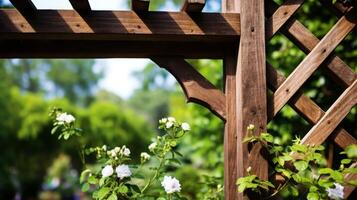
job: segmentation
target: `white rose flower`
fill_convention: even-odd
[[[148,147],[148,149],[152,152],[153,152],[157,145],[157,144],[158,143],[155,142],[151,143]]]
[[[142,164],[143,163],[149,160],[151,156],[147,153],[146,152],[142,152],[140,155],[141,159]]]
[[[106,165],[102,170],[101,172],[103,177],[108,177],[112,175],[114,171],[112,166],[110,165]]]
[[[160,121],[159,119],[159,123],[166,123],[167,122],[167,118],[162,118]]]
[[[118,147],[116,147],[112,150],[116,153],[119,153],[121,149]]]
[[[165,176],[162,182],[161,183],[162,187],[164,188],[166,193],[170,194],[176,192],[180,192],[181,188],[181,186],[179,182],[176,178],[169,176]]]
[[[181,124],[181,128],[185,131],[190,131],[190,125],[187,123],[185,122]]]
[[[169,121],[166,123],[166,128],[170,128],[174,125],[173,122]]]
[[[256,127],[252,124],[248,124],[250,125],[246,128],[250,131],[253,131],[255,128]]]
[[[123,164],[118,166],[117,166],[115,170],[119,179],[122,179],[126,177],[130,177],[132,174],[130,170],[128,165]]]
[[[103,145],[102,148],[103,151],[107,151],[107,146],[105,145]]]
[[[175,122],[177,120],[173,117],[169,117],[166,119],[170,122]]]
[[[58,123],[59,122],[61,124],[67,123],[71,123],[75,121],[75,118],[70,114],[64,113],[60,113],[62,114],[57,115],[56,119]]]
[[[335,187],[336,188],[330,188],[326,190],[328,192],[328,196],[332,199],[338,200],[339,199],[343,199],[344,197],[344,187],[340,184],[338,183],[334,183]]]
[[[131,152],[129,151],[131,150],[125,147],[123,150],[123,155],[128,157],[129,156]]]

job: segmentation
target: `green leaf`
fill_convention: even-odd
[[[54,133],[56,133],[56,132],[59,127],[60,126],[55,126],[51,131],[52,136]]]
[[[98,198],[101,200],[105,198],[110,192],[110,188],[106,187],[102,187],[104,188],[100,188],[98,192]]]
[[[307,200],[319,200],[320,198],[319,199],[319,194],[315,192],[309,192],[307,196]]]
[[[357,144],[352,144],[354,145],[350,145],[345,148],[345,152],[346,152],[348,158],[357,158]]]
[[[320,174],[330,174],[334,171],[330,168],[321,168],[323,169],[319,169],[318,172]]]
[[[357,175],[357,168],[348,168],[344,169],[343,173],[356,173]]]
[[[357,180],[352,180],[348,182],[350,184],[356,187],[357,187]]]
[[[94,185],[98,183],[98,179],[94,176],[89,176],[88,181],[89,184],[93,184]]]
[[[83,171],[80,176],[80,183],[83,183],[89,174],[90,174],[91,170],[87,169]]]
[[[296,152],[300,152],[305,153],[307,150],[307,146],[300,144],[295,144],[291,146],[291,150]]]
[[[339,182],[342,182],[344,179],[343,174],[341,172],[337,171],[334,171],[330,174],[333,179]]]
[[[244,182],[240,184],[239,183],[238,190],[240,193],[241,193],[245,191],[246,187],[246,183]]]
[[[124,185],[121,185],[118,190],[120,193],[125,194],[128,192],[128,187]]]
[[[261,139],[267,142],[272,143],[274,139],[272,135],[268,133],[262,133],[260,136]]]
[[[298,171],[302,171],[306,169],[307,169],[308,165],[309,164],[305,161],[301,160],[299,161],[297,161],[293,163],[293,164]]]
[[[82,186],[81,190],[83,191],[81,192],[87,192],[89,189],[90,185],[88,183],[84,183]]]
[[[117,195],[114,193],[113,193],[106,199],[109,200],[117,200]]]
[[[348,164],[352,162],[352,159],[344,159],[340,161],[342,162],[340,163],[344,164]]]

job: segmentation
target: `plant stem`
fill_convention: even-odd
[[[156,171],[154,175],[154,176],[151,177],[149,181],[142,190],[141,193],[142,195],[146,190],[152,183],[157,177],[159,174],[159,172],[163,166],[165,158],[163,157],[164,158],[160,158],[160,162],[159,166]]]
[[[290,179],[288,179],[282,186],[277,189],[274,193],[269,196],[263,199],[269,199],[276,195],[286,187],[290,181]]]

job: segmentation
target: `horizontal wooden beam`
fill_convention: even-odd
[[[0,12],[0,39],[49,40],[124,40],[171,41],[235,41],[240,33],[240,19],[239,14],[203,13],[199,15],[191,16],[184,12],[150,12],[140,16],[133,11],[91,11],[89,15],[81,16],[75,11],[71,10],[37,10],[35,18],[24,18],[16,9],[2,9]]]
[[[224,57],[224,52],[226,52],[228,48],[232,48],[232,42],[227,43],[217,42],[219,43],[198,41],[192,42],[176,42],[154,41],[123,41],[101,40],[28,40],[0,40],[0,58],[149,58],[153,56],[180,56],[186,58],[206,58],[219,59]]]

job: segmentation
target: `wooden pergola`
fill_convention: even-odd
[[[357,103],[357,74],[337,56],[332,52],[336,47],[356,26],[356,8],[352,5],[344,4],[338,1],[334,5],[331,0],[322,0],[323,5],[333,10],[340,19],[321,41],[315,36],[300,22],[293,16],[305,0],[286,0],[282,5],[278,5],[271,0],[222,0],[222,13],[201,13],[205,5],[205,0],[186,0],[180,12],[161,12],[149,11],[149,0],[132,0],[132,11],[96,11],[91,9],[88,0],[69,0],[75,10],[38,10],[30,0],[10,0],[16,9],[0,9],[0,58],[149,58],[173,74],[182,87],[189,101],[198,103],[208,108],[225,123],[224,144],[224,166],[225,200],[249,199],[248,195],[238,193],[235,184],[237,178],[245,175],[247,166],[251,166],[253,172],[263,179],[268,179],[268,161],[261,153],[261,147],[258,143],[250,149],[242,141],[246,134],[246,128],[250,123],[257,127],[254,134],[265,132],[267,123],[279,112],[284,105],[288,104],[313,126],[302,140],[303,144],[320,144],[329,139],[342,148],[357,143],[356,139],[339,124]],[[308,55],[287,78],[281,75],[266,61],[265,43],[278,32],[282,33]],[[319,67],[331,74],[335,81],[346,89],[331,107],[325,112],[308,97],[304,95],[300,88]],[[225,82],[224,92],[217,88],[206,79],[184,60],[190,58],[206,58],[223,59],[223,74]],[[346,197],[350,195],[354,188],[346,187],[345,192]],[[356,175],[347,175],[347,179],[356,179]],[[274,95],[268,95],[268,88]]]

